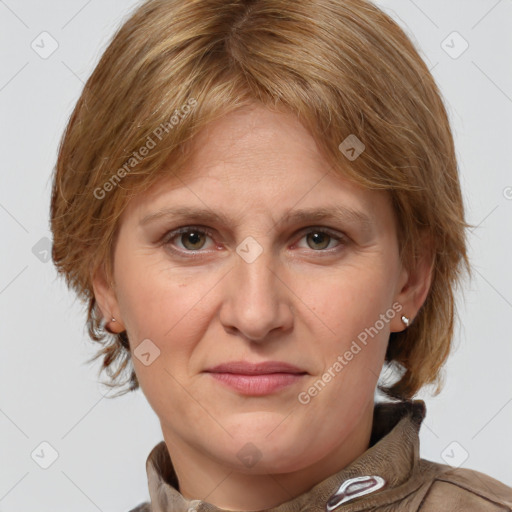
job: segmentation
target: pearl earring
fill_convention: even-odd
[[[402,314],[401,319],[402,321],[406,327],[408,327],[410,322],[410,320],[407,316],[403,315]]]

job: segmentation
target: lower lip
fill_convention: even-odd
[[[210,375],[224,384],[246,395],[258,396],[270,394],[298,382],[305,374],[278,373],[253,375],[226,373],[210,373]]]

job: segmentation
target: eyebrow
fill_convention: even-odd
[[[292,209],[287,211],[275,225],[291,223],[312,222],[324,220],[331,220],[354,224],[359,224],[362,229],[366,230],[370,230],[373,225],[372,219],[363,212],[339,205],[314,208]],[[209,209],[204,209],[186,206],[177,207],[164,208],[144,216],[140,221],[140,225],[143,226],[162,218],[177,219],[192,219],[196,222],[215,223],[220,223],[229,224],[229,218],[222,214]]]

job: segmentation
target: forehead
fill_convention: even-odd
[[[378,210],[386,206],[387,196],[382,192],[368,190],[342,176],[329,165],[311,135],[295,116],[286,112],[273,112],[261,106],[253,106],[229,114],[207,126],[190,143],[190,158],[183,168],[165,175],[147,191],[134,199],[127,209],[127,214],[136,210],[139,220],[158,210],[173,205],[182,206],[194,206],[213,211],[221,210],[237,216],[264,214],[272,215],[275,222],[292,209],[337,205],[347,209],[363,211],[370,217],[377,217],[383,213]]]
[[[286,112],[274,112],[260,105],[253,105],[231,113],[206,126],[192,141],[190,150],[191,158],[182,172],[192,178],[199,175],[222,178],[225,183],[238,179],[247,179],[250,175],[251,179],[270,180],[280,174],[287,174],[289,178],[299,179],[308,171],[326,174],[327,166],[312,136],[293,114]]]

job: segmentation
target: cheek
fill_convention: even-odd
[[[219,280],[219,276],[213,274],[184,272],[183,269],[173,269],[165,265],[147,265],[147,261],[140,261],[140,267],[135,264],[123,275],[124,279],[120,285],[119,304],[126,327],[131,347],[133,365],[141,388],[147,399],[159,416],[165,415],[169,405],[169,395],[176,407],[185,406],[189,396],[184,392],[179,383],[187,383],[200,364],[197,347],[204,338],[212,315],[215,285]],[[138,356],[147,345],[157,354],[153,362],[146,366]],[[197,416],[200,421],[201,411],[193,411],[189,413]],[[144,346],[140,343],[148,339],[152,341]]]
[[[355,337],[363,330],[373,325],[386,310],[390,308],[392,297],[392,287],[386,272],[378,272],[378,265],[373,264],[373,272],[366,268],[350,268],[337,272],[333,271],[327,276],[320,278],[309,275],[304,278],[295,280],[294,291],[311,310],[318,321],[319,326],[323,326],[331,336],[344,338]]]
[[[316,339],[312,357],[322,362],[322,368],[318,368],[320,377],[325,374],[329,389],[317,403],[328,402],[343,403],[372,393],[382,369],[390,331],[390,323],[396,313],[391,307],[392,293],[388,274],[379,271],[379,266],[375,264],[371,272],[364,268],[350,268],[319,281],[309,278],[303,282],[297,294],[304,293],[304,303],[310,306],[312,313],[310,326],[312,338]],[[341,402],[334,397],[345,397]],[[312,282],[317,284],[312,287]]]
[[[135,255],[130,258],[119,257],[117,269],[119,277],[119,292],[118,297],[120,310],[129,334],[134,338],[134,342],[146,338],[162,340],[173,337],[173,333],[189,329],[191,325],[197,325],[190,319],[201,316],[201,312],[204,308],[204,299],[208,292],[215,284],[215,280],[212,274],[194,272],[162,262],[162,257],[156,258],[143,254]]]
[[[125,251],[120,253],[117,263],[119,290],[119,305],[133,348],[145,338],[153,339],[162,349],[172,347],[173,352],[184,352],[197,341],[213,313],[214,307],[222,308],[223,297],[217,294],[215,288],[222,277],[222,273],[200,271],[196,269],[176,267],[142,254],[127,258],[122,256],[131,252]],[[336,269],[319,268],[307,273],[296,272],[283,275],[283,281],[288,281],[296,299],[294,309],[297,322],[307,322],[307,330],[324,340],[336,350],[357,337],[364,329],[372,326],[389,305],[389,283],[385,278],[386,274],[378,261],[367,259],[355,265],[349,265]]]
[[[124,261],[118,266],[119,274],[122,278],[119,283],[119,305],[129,338],[132,352],[132,361],[140,386],[148,401],[160,418],[164,417],[168,412],[170,402],[177,408],[185,408],[191,397],[183,391],[181,383],[185,383],[193,371],[194,351],[206,331],[208,317],[207,310],[211,305],[207,295],[218,280],[205,274],[193,276],[177,269],[170,268],[166,265],[148,264],[149,257],[141,260]],[[138,347],[141,342],[148,339],[158,348],[156,349],[150,344],[152,361],[147,366],[138,356],[141,351]],[[190,421],[200,421],[204,412],[200,408],[190,410],[188,414]]]

